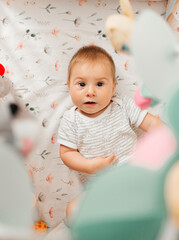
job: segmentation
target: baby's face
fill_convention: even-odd
[[[95,117],[101,114],[107,108],[110,103],[117,83],[113,81],[113,76],[110,63],[106,60],[102,60],[102,64],[98,59],[98,63],[97,61],[93,63],[91,62],[80,62],[75,64],[72,69],[70,79],[68,83],[69,90],[73,103],[77,106],[77,110],[83,114],[89,117]]]

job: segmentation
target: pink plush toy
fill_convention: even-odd
[[[139,106],[142,110],[147,108],[151,106],[152,99],[150,98],[149,98],[142,96],[141,92],[141,88],[138,88],[136,92],[135,91],[134,100],[137,106]]]
[[[174,135],[170,129],[164,126],[159,128],[153,130],[153,131],[148,133],[140,139],[134,149],[133,156],[133,163],[139,165],[150,168],[151,169],[157,169],[159,168],[173,155],[177,148],[177,143]]]

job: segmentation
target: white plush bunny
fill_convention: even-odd
[[[0,220],[0,239],[11,239],[15,237],[18,239],[26,238],[30,234],[32,234],[32,225],[33,213],[32,209],[33,205],[32,198],[32,189],[30,180],[22,160],[23,160],[22,155],[27,155],[32,149],[33,144],[37,135],[37,124],[35,120],[27,114],[22,121],[22,117],[24,111],[22,106],[17,100],[13,93],[12,84],[9,79],[3,77],[5,71],[4,67],[0,63],[0,136],[0,189],[1,193],[0,204],[0,211],[1,215]],[[33,131],[33,139],[28,131]]]

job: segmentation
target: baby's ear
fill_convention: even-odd
[[[116,79],[115,82],[113,84],[113,95],[114,93],[114,92],[116,88],[116,83],[117,85]]]
[[[70,85],[70,81],[68,80],[67,79],[67,84],[69,90]]]

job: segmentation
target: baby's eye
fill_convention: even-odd
[[[84,87],[85,85],[85,83],[84,82],[80,82],[79,85],[80,87]]]
[[[103,82],[99,82],[98,81],[97,86],[101,87],[99,86],[103,86]]]

